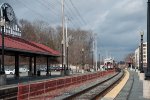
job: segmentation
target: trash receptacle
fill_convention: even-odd
[[[41,75],[41,71],[39,69],[37,72],[37,76],[40,76]]]

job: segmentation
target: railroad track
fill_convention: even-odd
[[[17,94],[18,90],[17,86],[12,86],[11,88],[7,88],[7,87],[1,90],[0,91],[0,100],[17,100]]]
[[[122,71],[109,78],[104,80],[101,82],[85,89],[79,92],[73,94],[67,97],[63,98],[63,100],[94,100],[102,98],[108,91],[111,91],[109,90],[117,84],[115,83],[117,83],[123,78],[124,74],[124,72]]]
[[[4,95],[0,96],[0,100],[17,100],[17,92],[13,93],[11,93]]]

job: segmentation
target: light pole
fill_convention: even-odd
[[[93,55],[94,51],[93,49],[92,52],[92,69],[95,69],[93,68],[94,64],[93,66],[94,62],[94,56],[93,58],[94,54]]]
[[[2,73],[0,74],[4,74],[5,73],[4,68],[4,29],[5,23],[5,19],[1,18],[0,24],[2,31],[2,67],[1,71]]]
[[[147,72],[145,74],[145,79],[150,79],[150,60],[149,62],[150,58],[150,16],[149,18],[150,14],[150,0],[148,0],[147,5]]]
[[[68,49],[68,42],[67,44],[67,70],[69,70],[69,60],[68,57],[69,59],[68,54],[69,50]]]
[[[82,48],[82,70],[84,70],[84,48]]]
[[[139,57],[138,61],[139,59],[138,66],[139,64],[138,68],[139,72],[141,69],[140,65],[141,61],[140,54],[140,50],[141,46],[139,46]]]
[[[140,73],[144,73],[143,68],[143,39],[144,31],[142,31],[140,32],[141,38],[141,51],[140,55],[141,53],[141,58],[140,69]]]

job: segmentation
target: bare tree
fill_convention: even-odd
[[[130,53],[126,55],[124,59],[125,62],[128,63],[132,63],[130,64],[135,65],[134,60],[134,53]]]
[[[48,46],[48,47],[52,48],[61,52],[62,46],[61,48],[62,34],[62,27],[58,26],[59,27],[54,28],[50,26],[46,23],[42,21],[36,21],[32,23],[25,20],[20,20],[20,26],[22,30],[22,38],[26,39],[27,40],[34,41],[38,43],[41,43]],[[93,39],[92,38],[92,33],[93,32],[79,29],[74,29],[68,28],[69,46],[69,63],[71,64],[78,65],[76,64],[80,65],[82,61],[82,56],[81,58],[82,53],[81,50],[84,49],[84,57],[86,57],[86,61],[89,62],[90,62],[91,58],[92,44]],[[61,58],[60,61],[61,63]]]

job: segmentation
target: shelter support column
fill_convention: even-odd
[[[46,74],[48,77],[49,73],[49,57],[47,57],[47,67],[46,72],[47,72]]]
[[[19,77],[19,55],[17,53],[15,56],[15,76],[16,78]]]
[[[29,76],[32,76],[32,57],[30,55],[29,60]]]
[[[36,75],[36,56],[34,56],[34,75]]]

